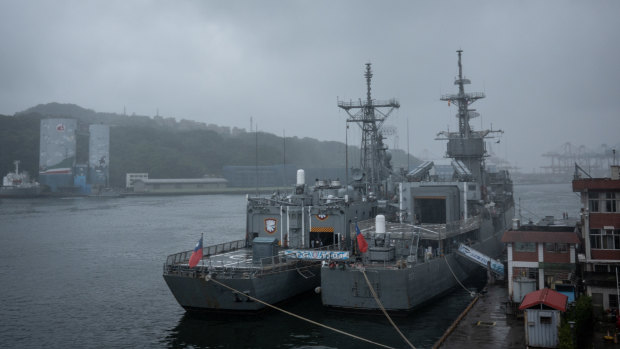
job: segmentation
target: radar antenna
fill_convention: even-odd
[[[457,50],[459,72],[454,84],[458,86],[458,93],[442,95],[440,100],[456,104],[458,108],[458,112],[456,116],[459,121],[459,128],[458,132],[441,131],[437,135],[437,140],[448,140],[446,156],[462,162],[467,166],[475,177],[480,179],[482,168],[484,165],[484,159],[487,155],[484,139],[489,138],[494,138],[496,134],[503,134],[503,130],[489,130],[473,131],[469,120],[480,115],[475,109],[470,109],[469,106],[478,100],[486,97],[483,92],[465,92],[464,85],[472,83],[463,76],[463,69],[461,61],[462,50]]]
[[[352,101],[346,102],[342,101],[338,101],[338,107],[346,111],[349,117],[346,122],[357,123],[362,130],[362,136],[360,158],[360,165],[362,170],[367,174],[367,178],[370,190],[377,193],[381,185],[381,181],[387,178],[391,170],[385,152],[387,148],[383,142],[382,126],[384,122],[394,110],[400,107],[399,102],[395,99],[384,101],[373,100],[371,94],[371,80],[373,76],[371,68],[371,63],[366,63],[366,69],[364,75],[367,87],[366,101],[360,100],[356,102]]]

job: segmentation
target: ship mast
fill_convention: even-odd
[[[475,109],[470,109],[469,106],[479,99],[485,98],[485,94],[481,92],[465,92],[464,85],[471,83],[469,79],[463,77],[461,58],[463,50],[457,50],[458,56],[458,76],[455,80],[454,84],[458,86],[458,94],[449,94],[441,96],[440,100],[456,104],[458,108],[457,116],[459,124],[459,132],[454,132],[442,131],[437,134],[437,140],[448,140],[446,156],[462,162],[468,167],[474,177],[483,182],[482,174],[484,163],[484,159],[487,155],[484,139],[489,138],[494,138],[497,133],[502,134],[503,130],[488,130],[474,131],[470,124],[470,120],[479,116]]]
[[[399,102],[395,99],[391,99],[387,101],[378,101],[372,99],[371,90],[371,82],[372,76],[371,63],[366,63],[366,69],[364,75],[367,87],[366,100],[364,101],[360,100],[356,102],[350,101],[351,102],[338,101],[338,107],[346,111],[349,117],[346,121],[358,124],[362,131],[362,135],[360,159],[360,167],[367,177],[368,189],[374,193],[378,193],[381,186],[381,181],[387,178],[390,171],[386,157],[385,152],[387,148],[383,142],[384,137],[382,133],[381,127],[390,114],[396,109],[400,107]]]

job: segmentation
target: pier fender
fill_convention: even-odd
[[[321,288],[322,287],[318,286],[314,289],[314,291],[316,294],[320,294],[321,292]]]

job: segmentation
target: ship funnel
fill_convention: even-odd
[[[386,230],[386,225],[385,216],[383,215],[377,215],[375,219],[376,233],[379,234],[384,234]]]
[[[517,218],[513,218],[512,223],[512,229],[514,230],[518,230],[520,227],[520,220]]]
[[[297,172],[297,186],[301,186],[305,185],[305,172],[303,169],[299,169]]]

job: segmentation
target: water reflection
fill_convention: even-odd
[[[206,348],[351,348],[370,347],[370,344],[306,322],[276,311],[269,310],[257,315],[184,314],[165,340],[165,346],[172,348],[183,347]],[[283,309],[328,326],[386,345],[398,348],[408,347],[383,315],[339,313],[321,307],[320,296],[309,293],[297,299],[281,305]],[[417,348],[430,348],[450,324],[467,305],[471,299],[468,293],[462,289],[455,289],[452,293],[439,298],[435,301],[410,313],[393,316],[394,321],[400,329]],[[484,283],[484,273],[479,273],[465,284],[469,287],[480,288]]]

